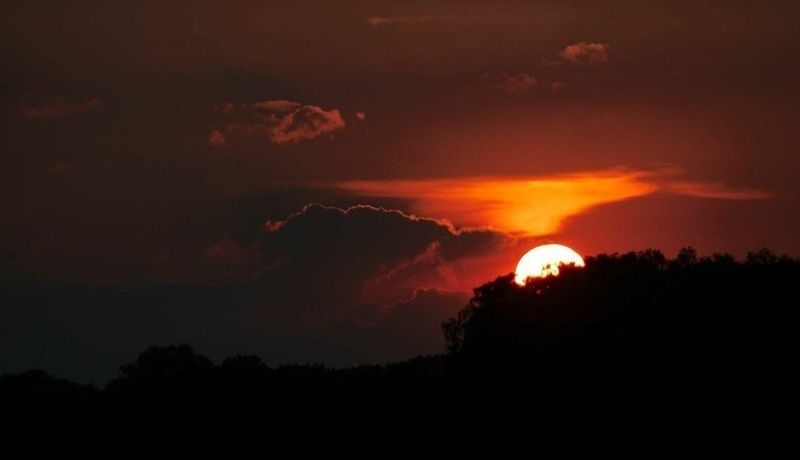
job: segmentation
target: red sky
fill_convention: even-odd
[[[562,242],[584,254],[657,248],[672,256],[683,245],[694,245],[701,254],[728,251],[739,257],[765,246],[777,252],[800,256],[798,131],[800,59],[796,1],[563,2],[357,1],[323,2],[213,1],[120,3],[85,1],[11,2],[0,19],[0,147],[5,162],[0,170],[0,274],[7,285],[35,282],[99,286],[118,285],[252,286],[246,308],[226,316],[234,338],[242,327],[294,343],[275,360],[320,358],[340,362],[404,355],[414,341],[405,332],[416,317],[438,338],[437,320],[459,308],[472,286],[512,270],[518,257],[538,242]],[[365,326],[397,339],[375,355],[361,353],[369,336],[348,343],[341,331]],[[330,345],[328,355],[307,344],[308,336]]]

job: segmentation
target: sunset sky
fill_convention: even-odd
[[[687,244],[704,254],[727,251],[738,257],[762,247],[800,257],[800,129],[800,29],[795,25],[800,9],[795,1],[507,1],[261,1],[110,2],[88,1],[7,2],[0,20],[0,150],[3,154],[0,188],[0,372],[39,367],[79,380],[104,381],[146,345],[187,342],[213,357],[245,352],[259,353],[268,363],[319,362],[340,365],[400,359],[441,350],[439,323],[462,308],[473,287],[512,271],[521,254],[540,243],[559,242],[585,255],[656,248],[670,256]]]

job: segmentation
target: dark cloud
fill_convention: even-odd
[[[439,353],[442,348],[442,336],[441,325],[444,320],[455,317],[459,310],[464,307],[469,299],[469,294],[461,291],[448,291],[435,288],[417,289],[410,299],[402,300],[391,305],[381,312],[381,318],[375,328],[376,335],[391,343],[394,342],[394,353],[395,359],[408,358],[403,354],[403,350],[415,350],[417,354],[430,354]]]
[[[495,230],[479,229],[471,229],[473,230],[463,231],[455,238],[449,238],[441,241],[440,253],[445,260],[454,260],[469,257],[474,257],[484,255],[486,251],[491,251],[496,250],[510,246],[514,240],[506,234]]]
[[[418,289],[434,287],[468,290],[470,286],[459,286],[442,277],[441,272],[460,259],[480,257],[504,247],[512,239],[503,234],[486,230],[457,230],[447,222],[405,214],[399,211],[364,205],[341,208],[318,205],[309,205],[281,222],[270,222],[263,240],[262,253],[268,268],[260,274],[259,283],[270,288],[270,292],[286,291],[286,302],[300,304],[293,308],[317,312],[323,315],[344,308],[357,315],[374,318],[387,305],[409,297]],[[308,287],[299,293],[288,292],[287,287],[299,283]]]
[[[252,286],[251,306],[242,316],[242,321],[265,334],[279,334],[289,330],[309,340],[343,345],[348,350],[335,357],[336,362],[382,361],[388,357],[433,352],[432,343],[440,344],[441,336],[434,333],[447,313],[453,313],[472,287],[472,280],[461,279],[467,273],[456,265],[472,259],[476,260],[504,248],[511,240],[509,236],[488,230],[456,229],[447,222],[410,215],[396,210],[364,205],[341,208],[312,203],[281,221],[267,221],[260,249],[263,268]],[[425,330],[427,339],[416,345],[413,336]],[[379,330],[392,330],[392,340],[381,336]],[[415,328],[400,326],[397,321],[416,324]]]
[[[272,266],[261,274],[260,281],[273,292],[285,291],[286,302],[295,302],[297,309],[306,309],[323,315],[336,314],[344,306],[351,313],[372,317],[384,306],[410,296],[419,288],[437,288],[466,291],[472,288],[473,274],[459,265],[466,260],[475,259],[474,266],[482,271],[486,269],[480,258],[492,255],[509,246],[513,239],[505,234],[488,230],[456,229],[449,222],[419,217],[388,209],[364,205],[341,208],[310,204],[284,221],[267,223],[262,249],[265,264]],[[289,292],[287,287],[295,284],[299,279],[308,287],[299,293]]]
[[[209,143],[213,146],[218,146],[226,143],[226,135],[233,136],[253,134],[264,134],[271,143],[276,144],[296,143],[315,138],[343,128],[346,126],[339,109],[324,109],[318,106],[300,103],[287,100],[268,100],[251,103],[236,105],[232,103],[219,104],[215,110],[222,115],[225,121],[224,126],[212,130],[209,136]]]
[[[398,255],[421,252],[431,241],[454,236],[457,232],[448,222],[406,214],[400,211],[365,205],[353,206],[345,209],[317,204],[310,204],[282,221],[268,221],[267,228],[273,231],[265,237],[265,245],[291,251],[313,249],[327,252],[333,250],[348,249],[369,242],[371,250],[365,253],[363,260],[374,257],[384,260],[396,258]]]
[[[269,283],[290,273],[303,273],[297,276],[314,285],[319,292],[335,290],[352,297],[334,301],[332,306],[361,304],[368,308],[375,308],[380,301],[366,299],[361,295],[369,279],[374,293],[377,289],[374,280],[385,280],[386,288],[393,292],[389,301],[407,297],[418,288],[439,285],[444,281],[435,273],[444,266],[459,259],[485,255],[507,245],[512,239],[504,234],[488,230],[456,229],[449,222],[406,214],[400,211],[365,205],[340,208],[316,204],[306,206],[300,211],[279,222],[268,221],[261,251],[267,264],[278,264],[261,274],[262,281]],[[412,279],[402,279],[395,274],[413,266],[417,276]],[[420,264],[430,264],[430,270],[420,270]],[[368,297],[385,299],[386,295],[374,295]]]
[[[401,211],[365,205],[342,208],[311,203],[282,220],[266,222],[256,242],[245,237],[226,237],[206,248],[197,264],[203,265],[206,279],[214,282],[130,284],[109,287],[45,282],[30,290],[18,288],[0,292],[6,299],[0,313],[20,327],[16,333],[4,336],[4,349],[27,346],[32,337],[60,351],[49,355],[39,348],[26,355],[30,364],[60,370],[65,362],[79,362],[88,348],[105,348],[103,355],[117,363],[127,355],[152,343],[187,341],[214,357],[250,351],[262,355],[273,364],[291,362],[323,362],[339,365],[380,362],[439,352],[443,347],[440,324],[464,305],[473,281],[460,282],[464,271],[457,265],[495,253],[512,242],[509,236],[489,230],[456,229],[448,222],[406,214]],[[109,363],[102,361],[90,372],[91,364],[84,362],[71,371],[70,377],[108,377]],[[42,317],[50,317],[45,328],[33,331]],[[80,344],[67,345],[79,335]]]

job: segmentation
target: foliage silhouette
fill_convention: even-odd
[[[800,276],[800,261],[762,250],[751,254],[741,263],[725,253],[702,258],[686,247],[672,260],[655,250],[588,257],[585,268],[564,267],[559,276],[532,280],[519,287],[510,273],[475,289],[473,298],[457,316],[443,324],[446,353],[387,365],[334,369],[319,365],[268,366],[257,357],[239,355],[215,365],[186,344],[147,348],[133,363],[121,366],[118,376],[101,391],[52,378],[38,370],[0,378],[0,401],[29,415],[67,408],[87,419],[77,426],[48,424],[46,429],[70,433],[64,439],[84,439],[88,429],[92,434],[88,455],[102,455],[111,449],[121,457],[143,457],[166,445],[166,453],[237,456],[253,451],[289,449],[294,455],[344,453],[354,456],[388,457],[417,455],[470,458],[497,458],[525,453],[553,459],[593,456],[723,458],[747,453],[761,457],[791,458],[797,453],[793,444],[798,411],[798,320],[796,283]],[[65,444],[17,444],[13,454],[63,454]]]
[[[673,261],[654,251],[587,258],[585,269],[565,268],[558,278],[534,279],[520,289],[510,274],[478,288],[468,306],[455,318],[443,324],[448,350],[448,375],[472,390],[496,391],[495,404],[505,403],[536,414],[537,420],[525,426],[548,438],[538,442],[554,450],[613,447],[615,452],[641,450],[676,456],[702,452],[772,449],[786,444],[793,434],[789,429],[797,414],[798,362],[798,320],[796,282],[800,273],[798,261],[763,250],[748,256],[744,263],[736,263],[728,254],[699,259],[692,248],[684,248]]]

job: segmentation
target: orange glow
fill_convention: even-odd
[[[339,188],[372,197],[392,197],[409,199],[413,210],[416,214],[446,218],[462,226],[492,227],[509,232],[535,236],[551,234],[558,231],[566,218],[582,213],[594,206],[649,194],[657,190],[658,185],[647,180],[647,173],[611,170],[586,173],[517,179],[483,178],[463,178],[420,180],[379,180],[351,181],[338,184]]]
[[[559,273],[559,266],[573,264],[579,267],[585,266],[583,258],[576,252],[570,248],[559,244],[547,244],[536,247],[525,254],[519,261],[515,270],[515,282],[520,285],[524,285],[526,280],[529,278],[546,277],[551,275],[556,277]]]

